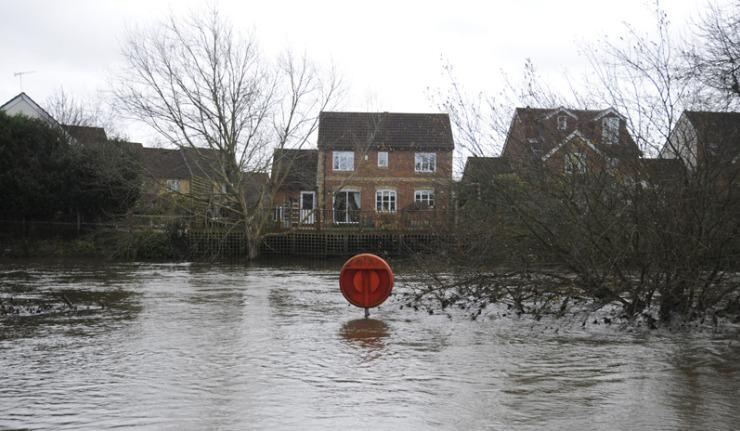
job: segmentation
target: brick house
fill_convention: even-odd
[[[673,164],[647,163],[648,159],[642,159],[640,151],[627,129],[624,117],[612,108],[601,110],[580,110],[563,108],[547,109],[525,107],[516,109],[510,124],[501,155],[497,157],[471,157],[467,159],[459,189],[459,205],[470,199],[480,199],[482,187],[494,187],[498,177],[511,175],[522,176],[538,175],[546,172],[564,175],[580,175],[589,173],[631,176],[642,167],[648,167],[650,172],[663,172]]]
[[[505,142],[501,156],[509,161],[515,170],[531,167],[544,167],[553,172],[560,172],[566,174],[574,174],[606,170],[619,171],[622,165],[639,160],[641,153],[626,127],[625,118],[612,108],[601,110],[578,110],[561,107],[556,109],[516,108]]]
[[[271,182],[275,192],[273,196],[274,210],[274,220],[281,222],[287,227],[294,223],[312,225],[316,222],[317,212],[316,196],[317,188],[316,178],[317,178],[318,149],[276,149],[273,154]]]
[[[275,201],[279,206],[286,199],[298,202],[300,212],[315,211],[316,217],[301,220],[336,226],[351,225],[376,228],[405,228],[414,225],[429,226],[432,221],[443,217],[450,206],[452,175],[452,154],[454,147],[449,117],[445,114],[409,113],[321,112],[319,124],[317,150],[308,150],[285,157],[286,153],[276,153],[277,158],[290,161],[290,173],[278,169],[279,163],[273,160],[273,176],[282,175],[287,181],[276,190]],[[315,161],[315,178],[310,182],[310,173]]]
[[[574,110],[561,107],[554,109],[517,108],[509,129],[501,157],[471,157],[467,159],[459,191],[460,202],[481,197],[481,187],[495,187],[495,181],[503,176],[540,173],[546,171],[565,175],[589,173],[615,175],[640,181],[641,185],[677,183],[681,179],[683,168],[678,159],[669,159],[665,145],[660,158],[644,158],[627,129],[624,118],[612,108],[601,110]],[[740,114],[737,114],[735,132],[725,125],[724,137],[740,136]],[[678,123],[686,125],[687,118]],[[678,142],[678,136],[673,141]]]
[[[338,224],[359,224],[380,227],[386,223],[393,225],[401,214],[422,211],[442,213],[449,208],[452,173],[452,154],[454,147],[449,118],[446,114],[323,112],[320,116],[318,139],[317,203],[325,216],[323,221]]]

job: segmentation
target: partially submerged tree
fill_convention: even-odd
[[[590,82],[591,93],[580,99],[593,105],[611,106],[626,115],[627,127],[645,155],[656,155],[662,147],[668,160],[635,159],[630,165],[623,165],[619,176],[599,168],[576,175],[554,172],[537,163],[513,176],[490,175],[477,191],[480,197],[464,207],[462,219],[470,222],[460,227],[462,240],[457,245],[464,253],[466,269],[451,279],[437,277],[409,298],[418,301],[430,296],[443,306],[456,305],[478,308],[497,301],[508,302],[522,312],[558,314],[577,298],[588,298],[595,307],[616,303],[628,319],[638,316],[655,306],[658,319],[666,322],[677,316],[688,319],[699,318],[728,304],[737,304],[740,284],[731,271],[736,268],[740,250],[736,239],[740,229],[737,169],[732,163],[695,165],[680,148],[691,136],[682,136],[676,125],[682,112],[688,109],[725,109],[729,103],[713,104],[714,99],[707,90],[707,70],[715,70],[714,76],[728,78],[734,73],[732,56],[725,56],[725,65],[713,61],[714,69],[708,69],[695,53],[711,54],[717,50],[694,50],[694,57],[686,57],[681,46],[672,42],[666,15],[658,9],[656,38],[642,36],[630,28],[624,45],[605,42],[591,58],[596,82]],[[733,87],[722,80],[711,89],[714,95],[724,94],[723,102],[732,97]],[[717,43],[708,32],[703,41],[710,47]],[[504,272],[494,273],[497,265],[504,264]],[[497,243],[507,250],[502,259]],[[733,145],[737,138],[717,144]],[[478,263],[471,272],[469,263]]]
[[[249,184],[250,172],[267,172],[274,149],[302,147],[317,128],[319,112],[332,105],[338,95],[339,83],[333,74],[323,76],[320,70],[306,59],[287,54],[273,62],[260,53],[254,37],[241,35],[214,9],[186,19],[173,17],[150,30],[131,34],[123,48],[127,66],[118,80],[115,92],[119,108],[135,119],[143,121],[159,133],[168,144],[198,152],[205,149],[217,152],[216,169],[203,169],[215,189],[221,191],[226,220],[234,220],[229,229],[242,229],[247,240],[249,258],[255,258],[259,252],[262,235],[270,219],[271,193],[279,184]],[[248,199],[245,190],[251,186],[256,188],[257,199]]]

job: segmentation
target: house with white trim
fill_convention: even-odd
[[[446,222],[446,213],[450,207],[452,176],[452,156],[454,145],[449,115],[441,113],[337,112],[320,112],[317,142],[317,149],[279,150],[274,153],[272,179],[276,188],[275,203],[279,209],[276,213],[282,222],[288,213],[295,215],[290,218],[301,225],[313,225],[392,229],[427,228]]]
[[[601,110],[579,110],[562,107],[551,109],[527,108],[516,108],[505,142],[501,156],[509,162],[513,169],[542,168],[565,174],[583,174],[590,171],[603,171],[618,172],[627,164],[640,160],[641,153],[626,126],[625,118],[613,108]]]
[[[666,178],[665,170],[674,170],[674,163],[655,163],[663,160],[641,158],[641,152],[627,129],[625,117],[612,108],[600,110],[581,110],[562,107],[547,109],[526,107],[515,109],[501,154],[497,157],[468,157],[462,177],[458,203],[481,196],[481,188],[493,185],[500,177],[509,175],[530,176],[546,173],[573,176],[588,174],[619,176],[629,178],[645,169],[650,177]]]

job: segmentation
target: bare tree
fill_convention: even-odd
[[[709,94],[713,106],[735,109],[740,105],[740,2],[734,1],[734,7],[721,7],[716,4],[711,4],[706,12],[700,19],[696,32],[701,43],[688,47],[685,53],[690,62],[689,66],[691,70],[705,86],[714,91]]]
[[[455,73],[454,66],[448,62],[442,64],[443,73],[448,83],[447,88],[439,89],[429,94],[430,99],[442,111],[449,114],[455,138],[456,171],[462,172],[467,157],[493,157],[499,155],[508,132],[514,109],[519,106],[581,106],[583,102],[574,90],[571,98],[565,98],[551,89],[538,74],[534,64],[530,59],[525,59],[521,79],[513,80],[502,71],[501,75],[504,79],[504,85],[493,93],[482,91],[472,92],[464,86]]]
[[[656,172],[656,161],[638,158],[622,160],[617,174],[597,167],[576,175],[554,172],[537,163],[511,174],[489,175],[477,197],[464,208],[457,247],[462,253],[461,261],[469,267],[452,280],[438,277],[410,296],[411,302],[430,297],[443,307],[451,305],[472,306],[478,314],[486,304],[503,300],[522,313],[560,313],[577,298],[589,298],[594,307],[615,303],[628,319],[646,313],[653,319],[666,322],[677,316],[689,320],[724,311],[722,307],[735,303],[740,287],[732,272],[737,266],[740,199],[737,192],[737,169],[718,169],[710,163],[697,170],[679,150],[686,138],[674,127],[685,109],[723,109],[727,104],[712,105],[714,100],[702,84],[701,68],[688,61],[683,44],[672,41],[667,15],[657,6],[656,32],[650,37],[628,27],[626,36],[618,42],[605,41],[588,55],[594,70],[584,97],[572,97],[586,104],[611,106],[625,114],[629,130],[644,154],[654,155],[665,145],[680,163],[671,163],[669,172]],[[717,85],[711,90],[731,97],[734,88]],[[494,264],[504,264],[510,272],[493,273]],[[715,43],[708,33],[697,45]],[[538,93],[525,86],[521,94]],[[732,60],[727,57],[725,67],[732,70]],[[731,146],[736,139],[719,144]],[[454,259],[454,250],[445,258]],[[653,306],[658,318],[652,317]]]
[[[45,108],[54,119],[60,124],[68,126],[101,127],[105,129],[108,136],[113,136],[117,137],[121,135],[115,122],[113,111],[106,105],[101,97],[96,97],[89,100],[81,100],[74,97],[65,91],[63,87],[59,87],[46,101]]]
[[[169,144],[192,150],[205,165],[200,171],[221,192],[228,218],[234,220],[231,229],[242,228],[247,240],[249,258],[258,256],[262,235],[270,217],[271,191],[269,184],[249,184],[250,172],[267,172],[273,148],[301,148],[316,130],[319,112],[330,106],[338,96],[339,82],[332,73],[325,78],[318,69],[306,59],[287,54],[273,62],[262,55],[253,36],[242,36],[214,8],[184,20],[174,16],[152,29],[131,34],[122,50],[127,63],[117,82],[115,93],[119,108],[135,119],[143,121],[156,130]],[[258,199],[248,199],[245,192],[250,186]]]

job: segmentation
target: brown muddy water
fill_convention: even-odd
[[[15,262],[0,264],[0,297],[3,306],[26,304],[20,313],[0,316],[0,429],[100,430],[104,429],[185,430],[320,430],[331,429],[377,430],[658,430],[727,430],[740,428],[740,340],[735,329],[712,332],[627,331],[603,325],[566,327],[514,318],[499,318],[495,312],[475,322],[461,315],[450,318],[402,309],[396,295],[364,321],[361,310],[348,306],[338,290],[338,264],[301,263],[286,265],[127,264]],[[411,276],[400,273],[396,282],[399,289],[412,282]],[[51,305],[41,309],[28,307],[46,301]],[[63,297],[78,309],[71,312]]]

